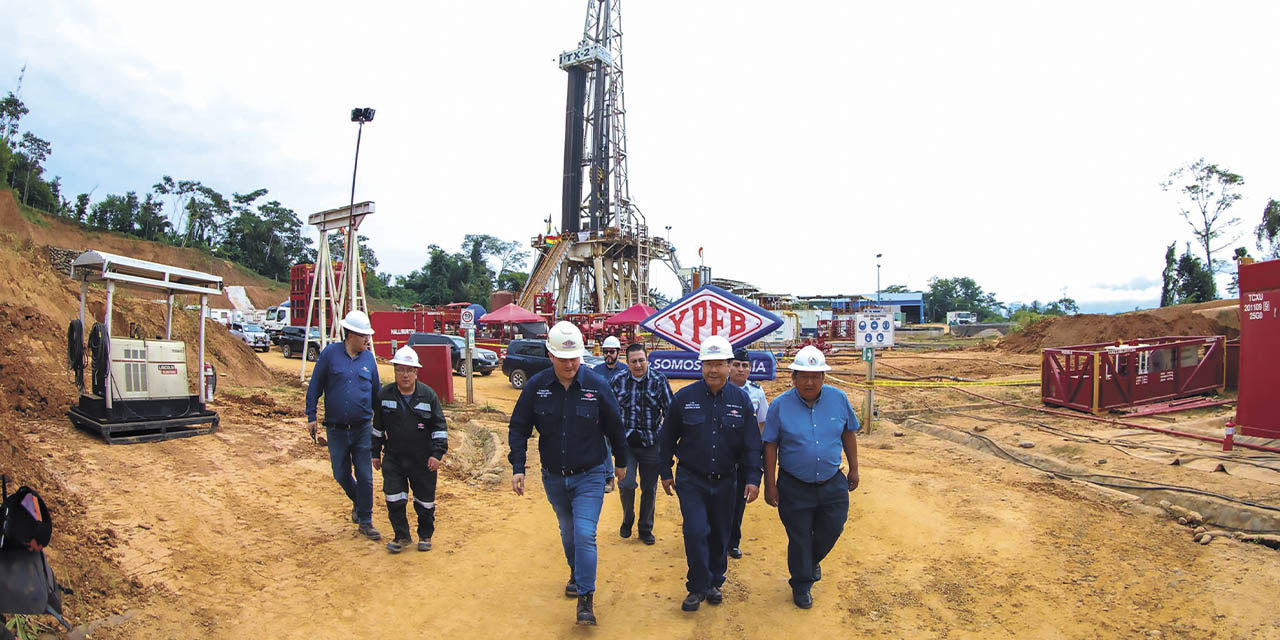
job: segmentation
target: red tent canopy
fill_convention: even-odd
[[[606,320],[604,324],[612,326],[617,325],[638,324],[650,316],[654,314],[657,310],[642,304],[637,304],[627,309],[622,311]]]
[[[500,308],[485,314],[478,319],[478,322],[485,323],[516,323],[545,322],[544,318],[525,309],[512,302]]]

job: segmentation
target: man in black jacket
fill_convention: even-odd
[[[435,498],[437,471],[448,448],[446,421],[437,394],[428,386],[416,380],[420,366],[416,352],[407,346],[397,351],[392,361],[395,373],[395,383],[386,385],[381,389],[372,432],[372,465],[383,472],[383,489],[395,538],[385,546],[390,553],[398,553],[412,543],[406,509],[411,486],[418,525],[418,551],[429,551],[434,530]]]

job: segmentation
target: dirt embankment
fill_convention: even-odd
[[[0,190],[0,230],[11,236],[15,243],[33,247],[43,256],[47,255],[47,247],[58,247],[76,251],[97,250],[204,272],[222,277],[227,285],[244,285],[247,295],[257,308],[263,309],[287,299],[289,283],[277,282],[252,272],[236,264],[199,250],[143,241],[120,234],[87,230],[75,224],[49,216],[42,216],[39,223],[31,223],[21,213],[9,190]],[[231,306],[225,298],[211,301],[214,307],[227,308]]]
[[[1147,312],[1139,312],[1115,315],[1087,314],[1049,318],[999,340],[998,350],[1016,353],[1036,353],[1045,348],[1169,336],[1192,336],[1225,335],[1230,339],[1238,336],[1238,320],[1233,326],[1220,320],[1217,315],[1222,313],[1233,314],[1233,310],[1227,308],[1219,309],[1210,314],[1190,309],[1168,308]]]
[[[65,599],[70,620],[81,620],[111,612],[115,603],[132,601],[143,587],[123,574],[111,557],[122,535],[111,526],[92,526],[85,512],[96,497],[76,491],[76,475],[67,473],[66,462],[50,454],[41,455],[23,443],[57,437],[33,427],[25,418],[60,419],[79,395],[67,365],[67,326],[79,314],[79,288],[66,274],[56,272],[49,263],[49,246],[100,250],[207,271],[223,276],[229,284],[245,284],[256,302],[277,302],[283,295],[271,281],[243,274],[241,268],[197,252],[133,240],[112,234],[87,233],[53,218],[36,225],[23,218],[8,191],[0,191],[0,473],[7,475],[12,489],[23,483],[37,489],[50,505],[56,531],[48,553],[62,582],[76,588],[76,595]],[[220,372],[220,383],[247,386],[279,384],[278,376],[266,368],[247,346],[218,323],[210,322],[206,328],[206,357]],[[132,322],[143,336],[164,336],[165,304],[156,304],[156,292],[119,290],[113,312],[113,336],[127,336]],[[198,358],[198,311],[175,311],[173,338],[187,342],[189,375],[194,393]],[[86,307],[87,326],[104,318],[105,288],[91,286]]]

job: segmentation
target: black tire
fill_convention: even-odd
[[[307,353],[307,360],[314,362],[318,360],[319,350],[317,346],[308,346]]]
[[[481,373],[482,376],[487,376],[491,375],[492,371],[493,370],[483,370]]]
[[[293,354],[291,345],[286,342],[282,342],[280,346],[283,357],[287,358],[291,358]]]
[[[525,384],[527,383],[528,377],[525,371],[517,368],[511,371],[509,375],[509,380],[514,389],[522,389]]]

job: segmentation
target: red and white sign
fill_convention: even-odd
[[[735,348],[751,343],[776,329],[782,322],[780,318],[756,305],[716,287],[708,285],[698,289],[653,315],[642,323],[644,327],[673,343],[692,351],[698,351],[703,340],[714,335],[724,336]]]

